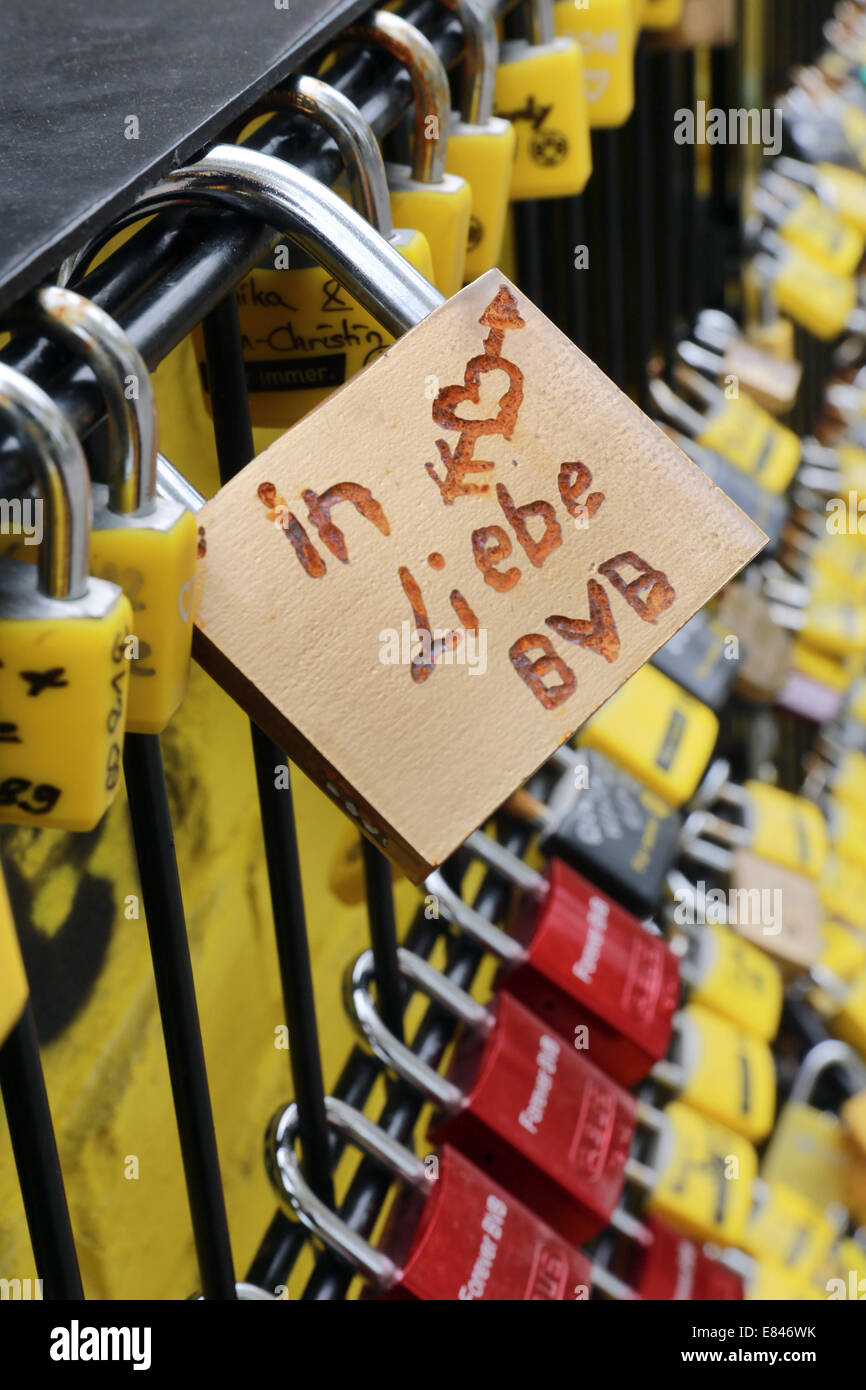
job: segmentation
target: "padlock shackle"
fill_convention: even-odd
[[[554,0],[529,0],[530,22],[530,38],[533,46],[546,46],[552,44],[555,40],[556,34],[554,10]]]
[[[412,178],[421,183],[438,184],[444,180],[450,122],[451,97],[447,72],[434,46],[423,32],[398,15],[386,10],[375,10],[362,20],[350,26],[335,38],[337,43],[355,41],[383,49],[408,70],[414,93],[414,131],[412,151]],[[435,121],[436,134],[431,138],[428,127],[431,119]]]
[[[443,4],[457,15],[464,32],[464,44],[461,89],[461,118],[464,123],[483,126],[489,123],[493,114],[499,46],[495,20],[487,0],[442,0]]]
[[[654,408],[689,436],[696,436],[702,433],[706,425],[704,416],[681,398],[660,377],[649,382],[649,392]]]
[[[120,229],[155,213],[181,204],[191,208],[216,202],[247,215],[257,215],[267,224],[291,239],[342,283],[350,287],[360,303],[394,336],[401,336],[445,302],[445,297],[384,238],[327,186],[287,162],[243,146],[216,145],[197,163],[171,172],[85,247],[76,261],[76,269],[91,259]]]
[[[109,429],[110,452],[109,509],[117,514],[147,514],[154,511],[156,492],[157,426],[156,406],[149,371],[140,353],[115,320],[97,305],[72,290],[57,285],[39,288],[32,300],[34,316],[44,334],[81,358],[91,369],[104,398]]]
[[[537,901],[543,901],[549,890],[549,883],[543,874],[532,868],[522,859],[508,850],[500,843],[479,830],[471,833],[465,842],[466,847],[478,858],[490,868]]]
[[[463,1106],[465,1097],[461,1089],[426,1063],[409,1047],[392,1034],[379,1015],[371,995],[370,986],[375,977],[375,954],[368,948],[348,969],[344,978],[344,1001],[348,1014],[374,1055],[402,1079],[446,1112],[455,1112]],[[473,1031],[489,1031],[493,1026],[493,1017],[490,1011],[424,960],[404,948],[398,948],[398,965],[401,976]]]
[[[303,1177],[295,1148],[299,1127],[298,1104],[293,1103],[273,1115],[266,1135],[265,1157],[270,1179],[281,1201],[313,1235],[381,1289],[390,1289],[400,1281],[401,1269],[383,1252],[378,1250],[345,1223],[339,1215],[316,1196]],[[423,1161],[360,1112],[337,1098],[326,1095],[324,1102],[327,1125],[366,1153],[402,1182],[422,1191],[429,1186]]]
[[[461,898],[460,894],[449,885],[440,871],[436,870],[425,881],[425,888],[436,900],[438,908],[448,920],[484,949],[509,965],[519,965],[526,961],[527,953],[523,946],[511,936],[485,918]]]
[[[683,340],[678,345],[677,350],[682,360],[689,366],[703,373],[709,373],[714,377],[720,376],[724,368],[724,359],[705,346],[688,340]]]
[[[297,111],[307,116],[323,129],[336,144],[347,178],[352,206],[387,240],[392,239],[394,230],[385,165],[375,133],[357,105],[338,89],[319,78],[297,73],[284,85],[259,100],[244,119],[246,124],[253,117],[275,110]]]
[[[811,1104],[812,1095],[823,1073],[831,1067],[836,1066],[847,1069],[858,1088],[866,1088],[866,1070],[860,1057],[850,1045],[836,1039],[825,1039],[810,1049],[802,1060],[790,1091],[789,1099],[804,1104]]]
[[[37,582],[40,593],[49,598],[76,599],[84,597],[88,590],[91,505],[89,472],[81,444],[70,422],[50,396],[24,374],[0,362],[0,416],[5,417],[29,453],[43,505],[44,523],[37,564]]]

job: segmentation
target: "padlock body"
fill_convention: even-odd
[[[718,712],[726,702],[736,679],[739,659],[732,646],[726,642],[727,633],[701,610],[650,658],[654,666],[710,709]]]
[[[404,1297],[434,1301],[574,1301],[577,1288],[591,1288],[591,1262],[520,1201],[448,1143],[437,1154],[437,1171],[427,1193],[402,1188],[388,1215],[380,1247],[402,1268],[399,1291]]]
[[[557,859],[548,868],[549,889],[540,907],[527,900],[520,907],[513,934],[526,945],[528,961],[500,976],[501,986],[601,1069],[627,1087],[637,1083],[667,1052],[671,1039],[673,1014],[679,1004],[680,984],[678,961],[663,940],[648,933],[635,918]]]
[[[775,1114],[776,1092],[775,1072],[772,1054],[766,1043],[751,1036],[698,1004],[690,1003],[682,1013],[680,1043],[685,1074],[678,1096],[681,1100],[709,1118],[729,1127],[756,1143],[765,1139],[772,1129]]]
[[[795,1190],[780,1182],[764,1182],[746,1227],[744,1246],[747,1252],[762,1262],[773,1262],[791,1275],[809,1277],[819,1270],[827,1259],[836,1240],[837,1230],[824,1211]]]
[[[237,286],[236,294],[252,426],[281,434],[391,345],[394,339],[325,268],[314,264],[296,264],[302,258],[296,248],[281,244]],[[432,281],[433,263],[427,239],[419,230],[396,230],[393,245],[407,261]],[[193,333],[207,411],[212,414],[202,330],[199,326]],[[285,250],[290,261],[285,269],[274,269],[274,255]]]
[[[464,1106],[456,1113],[435,1118],[430,1134],[436,1143],[452,1143],[511,1192],[519,1194],[542,1219],[573,1243],[580,1243],[605,1225],[622,1192],[626,1159],[635,1129],[635,1103],[633,1097],[511,996],[500,992],[494,1003],[495,1025],[490,1034],[464,1033],[457,1043],[447,1075],[465,1094]]]
[[[749,796],[749,824],[752,851],[808,877],[818,878],[822,870],[828,847],[826,827],[823,815],[818,807],[804,798],[757,780],[749,780],[744,784]]]
[[[640,919],[655,911],[663,895],[665,878],[675,857],[682,819],[670,806],[638,781],[595,750],[586,748],[583,753],[588,774],[585,786],[560,809],[552,829],[542,834],[540,845],[545,853],[563,860]]]
[[[821,946],[821,908],[815,881],[750,850],[735,850],[731,867],[728,918],[731,927],[740,935],[772,956],[787,979],[811,968],[818,958]]]
[[[714,1241],[722,1245],[741,1245],[752,1198],[751,1189],[758,1169],[757,1156],[751,1143],[735,1131],[708,1119],[680,1101],[673,1101],[665,1109],[667,1128],[661,1142],[656,1183],[646,1199],[646,1212],[657,1216],[676,1230],[698,1241]]]
[[[832,341],[844,331],[846,323],[857,302],[857,285],[853,277],[834,274],[810,256],[792,247],[771,285],[778,308],[814,336],[823,341]]]
[[[843,1006],[835,1013],[830,1021],[830,1028],[834,1035],[851,1046],[866,1061],[866,976],[862,975],[850,985]]]
[[[453,112],[447,150],[447,171],[465,180],[471,189],[472,210],[463,275],[467,283],[498,266],[504,239],[511,178],[517,140],[516,131],[510,122],[493,117],[485,126],[466,124]]]
[[[716,923],[706,923],[701,930],[702,957],[699,977],[689,991],[690,1000],[726,1018],[737,1027],[766,1042],[771,1042],[777,1035],[783,1003],[783,980],[777,965],[758,947],[740,938],[729,928]]]
[[[28,985],[11,908],[4,879],[0,871],[0,1046],[21,1017],[28,998]]]
[[[855,272],[862,258],[864,247],[863,237],[820,203],[814,195],[807,193],[799,198],[797,204],[787,216],[779,229],[783,238],[813,257],[829,271],[839,276],[850,276]]]
[[[495,111],[513,124],[517,140],[510,185],[510,199],[517,201],[537,198],[575,196],[583,191],[592,169],[589,118],[585,91],[582,50],[573,38],[561,37],[546,45],[531,45],[521,40],[500,45],[500,58],[496,76]]]
[[[743,1282],[735,1272],[705,1254],[700,1245],[678,1233],[656,1218],[652,1217],[646,1223],[652,1238],[649,1245],[640,1248],[630,1280],[638,1297],[650,1301],[727,1301],[744,1299]]]
[[[114,798],[119,784],[129,682],[127,639],[132,629],[130,603],[115,586],[91,577],[85,597],[77,601],[48,599],[36,592],[37,567],[8,560],[0,569],[0,625],[3,665],[0,669],[5,725],[0,751],[0,822],[87,831],[94,828]]]
[[[441,182],[426,184],[415,181],[408,166],[389,164],[387,168],[392,215],[395,225],[414,228],[425,236],[432,256],[433,282],[445,297],[450,297],[462,287],[466,278],[466,258],[472,214],[472,195],[468,181],[446,172]]]
[[[634,48],[637,35],[631,0],[593,0],[585,7],[576,7],[572,0],[557,0],[554,12],[557,33],[576,37],[584,54],[584,77],[590,124],[594,128],[620,127],[628,118],[634,106]]]
[[[642,21],[643,27],[653,30],[664,30],[674,27],[681,19],[685,0],[646,0]]]
[[[789,485],[800,463],[800,443],[794,432],[782,425],[747,395],[740,395],[725,400],[707,419],[702,430],[696,437],[696,442],[704,447],[715,450],[772,493],[782,494]]]
[[[846,1205],[846,1187],[850,1158],[843,1128],[835,1115],[806,1104],[789,1100],[780,1111],[773,1134],[764,1152],[761,1173],[763,1179],[771,1183],[781,1183],[793,1189],[820,1209],[833,1202]]]
[[[138,640],[131,647],[127,726],[129,732],[157,734],[163,731],[183,701],[188,685],[193,623],[193,589],[197,550],[197,526],[191,512],[158,498],[152,514],[128,526],[106,509],[95,512],[90,551],[92,573],[122,588],[132,608],[132,635]]]
[[[671,806],[679,807],[692,796],[706,769],[718,735],[718,721],[713,712],[652,666],[644,666],[634,673],[585,725],[580,734],[580,745],[596,749],[615,761]]]

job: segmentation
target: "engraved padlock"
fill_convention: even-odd
[[[517,136],[517,149],[511,177],[510,197],[515,200],[578,195],[583,191],[593,167],[582,48],[573,36],[555,33],[553,0],[528,0],[531,40],[509,40],[501,46],[494,101],[497,112],[513,123]]]
[[[284,239],[242,280],[236,292],[252,425],[280,434],[393,343],[394,337],[359,302],[348,279],[339,280]],[[299,111],[323,128],[335,143],[343,163],[352,206],[409,262],[429,280],[434,279],[430,246],[422,231],[393,225],[385,167],[375,134],[357,106],[336,88],[312,76],[297,75],[256,104],[252,114],[276,109]],[[207,404],[210,409],[203,336],[200,326],[193,332]]]
[[[510,121],[493,114],[494,96],[499,49],[494,19],[484,0],[442,0],[458,16],[464,31],[464,50],[459,111],[451,113],[446,162],[447,171],[466,180],[471,190],[472,210],[464,270],[465,281],[469,282],[498,265],[505,235],[509,196],[517,143],[517,129]]]
[[[544,855],[562,860],[640,919],[652,914],[662,901],[666,876],[676,856],[682,825],[681,817],[665,801],[597,750],[562,746],[550,760],[562,773],[544,802],[521,788],[506,802],[506,811],[539,830],[538,848]]]
[[[482,1005],[425,961],[402,948],[398,952],[401,975],[458,1019],[462,1026],[445,1076],[431,1068],[388,1030],[378,1013],[370,991],[374,970],[373,952],[364,952],[346,974],[344,994],[349,1014],[368,1046],[381,1061],[437,1105],[430,1131],[432,1141],[453,1144],[509,1190],[520,1194],[541,1218],[578,1244],[606,1225],[625,1185],[629,1152],[638,1124],[653,1122],[657,1114],[632,1096],[509,994],[499,993],[491,1006]]]
[[[472,193],[465,179],[446,172],[450,122],[450,91],[446,71],[431,42],[415,27],[391,11],[375,10],[340,34],[340,41],[355,41],[383,49],[408,69],[414,92],[412,166],[390,163],[386,166],[393,218],[397,224],[416,228],[425,234],[431,248],[436,286],[449,298],[464,284],[472,204]]]
[[[92,830],[113,800],[119,784],[129,678],[126,644],[132,628],[130,603],[116,585],[89,575],[91,486],[81,445],[68,421],[41,388],[7,366],[0,366],[0,411],[30,450],[40,494],[43,533],[37,565],[6,559],[0,565],[0,626],[4,656],[0,676],[5,716],[0,754],[0,822]]]
[[[266,1138],[266,1162],[279,1201],[324,1245],[365,1278],[372,1292],[386,1298],[456,1301],[562,1301],[588,1297],[593,1262],[449,1143],[422,1159],[344,1101],[329,1096],[324,1099],[328,1127],[356,1145],[402,1184],[391,1208],[379,1245],[374,1248],[313,1193],[302,1176],[295,1149],[298,1127],[297,1104],[275,1113]]]
[[[129,639],[130,682],[126,726],[131,733],[162,733],[182,702],[187,689],[192,638],[193,589],[197,547],[197,528],[189,510],[156,494],[157,439],[155,406],[147,366],[125,333],[102,309],[67,288],[47,287],[37,291],[34,303],[35,318],[47,336],[69,348],[90,366],[105,397],[109,429],[109,468],[107,488],[94,484],[94,511],[90,541],[91,573],[123,588],[133,612],[133,629]]]
[[[662,938],[645,930],[635,918],[558,859],[552,859],[544,876],[480,832],[472,834],[466,844],[481,860],[523,890],[510,933],[503,932],[466,904],[437,871],[425,883],[440,913],[504,963],[495,984],[525,1005],[571,1046],[582,1048],[591,1061],[626,1086],[644,1078],[654,1063],[665,1057],[671,1042],[674,1013],[679,1004],[680,984],[677,960]]]

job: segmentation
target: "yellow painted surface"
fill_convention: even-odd
[[[3,861],[41,1027],[43,1061],[87,1295],[98,1298],[186,1298],[199,1284],[143,915],[135,919],[138,884],[124,792],[104,819],[89,835],[6,826],[0,834]],[[241,1278],[275,1210],[262,1159],[262,1134],[273,1110],[292,1096],[288,1053],[274,1045],[283,1018],[247,718],[193,665],[189,696],[162,738],[236,1268]],[[345,908],[328,889],[328,873],[346,821],[326,797],[295,771],[293,779],[326,1082],[335,1083],[353,1040],[340,1003],[340,978],[347,961],[368,943],[364,907]],[[187,342],[157,373],[161,449],[205,493],[217,487],[215,456],[191,347]],[[5,1122],[0,1108],[0,1275],[35,1275]],[[405,927],[418,896],[403,880],[397,887],[401,921]]]

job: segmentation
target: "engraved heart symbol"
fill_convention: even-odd
[[[501,434],[507,439],[511,438],[523,396],[523,373],[516,365],[498,356],[484,353],[468,361],[464,375],[464,384],[445,387],[439,393],[433,404],[432,412],[434,421],[445,429],[460,431],[473,436]],[[479,420],[457,415],[457,409],[468,402],[477,406],[481,399],[481,375],[499,371],[509,377],[509,387],[498,399],[498,411],[495,417]]]

